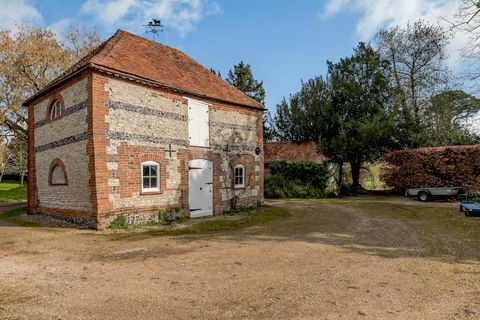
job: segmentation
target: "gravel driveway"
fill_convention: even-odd
[[[358,199],[315,201],[273,201],[273,205],[286,208],[290,215],[263,226],[200,235],[176,237],[154,237],[146,235],[106,234],[88,230],[22,227],[0,223],[0,319],[266,319],[479,319],[480,313],[480,220],[464,218],[456,213],[457,205],[421,205],[401,199],[367,198]]]

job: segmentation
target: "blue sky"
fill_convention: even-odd
[[[178,48],[185,52],[208,68],[212,67],[220,71],[224,77],[232,66],[242,60],[252,65],[255,78],[264,81],[267,107],[272,111],[282,98],[298,90],[301,80],[325,74],[327,60],[335,61],[344,56],[350,55],[354,46],[361,40],[369,40],[375,31],[383,27],[399,25],[422,18],[434,22],[455,12],[457,0],[300,0],[296,1],[278,0],[245,0],[239,1],[201,0],[0,0],[3,9],[0,13],[0,27],[7,27],[15,21],[26,20],[35,25],[48,27],[59,33],[71,25],[78,25],[90,28],[96,27],[104,38],[110,36],[118,27],[150,38],[141,25],[153,17],[161,18],[166,28],[157,41]],[[455,37],[450,49],[451,56],[450,63],[454,70],[459,67],[458,54],[464,39]]]

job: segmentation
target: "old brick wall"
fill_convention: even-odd
[[[33,149],[35,153],[34,167],[36,199],[32,199],[43,213],[53,213],[63,209],[67,210],[70,215],[78,211],[81,215],[91,215],[91,200],[88,186],[89,176],[87,155],[86,151],[87,109],[88,89],[87,91],[88,78],[84,76],[61,87],[33,105],[34,130]],[[63,185],[49,185],[49,173],[52,161],[59,158],[64,164],[69,184]],[[51,121],[49,115],[49,108],[56,99],[63,100],[64,108],[61,118]]]

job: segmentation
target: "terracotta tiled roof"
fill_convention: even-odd
[[[256,108],[263,108],[260,103],[249,97],[211,72],[194,60],[179,50],[169,47],[119,29],[115,34],[90,53],[64,72],[61,76],[49,83],[34,96],[28,99],[26,103],[41,95],[69,76],[86,67],[90,67],[107,70],[142,79],[172,89],[202,97],[210,98]]]
[[[286,141],[287,142],[282,142],[264,143],[264,162],[268,163],[272,161],[280,161],[280,160],[292,162],[292,161],[309,160],[320,163],[328,159],[320,152],[318,144],[314,142],[307,142],[297,143]]]

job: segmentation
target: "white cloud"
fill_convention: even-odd
[[[15,24],[25,22],[29,24],[37,24],[42,22],[43,20],[42,16],[36,8],[26,0],[0,0],[0,28],[7,28],[11,30],[15,30]]]
[[[360,18],[357,24],[356,31],[360,40],[367,41],[381,28],[387,28],[398,25],[405,26],[408,22],[412,22],[422,19],[435,24],[437,23],[445,27],[449,26],[445,19],[452,20],[458,8],[460,0],[328,0],[321,15],[323,19],[331,17],[343,11],[352,11],[360,13]],[[451,68],[455,68],[459,66],[460,62],[461,50],[466,42],[466,35],[456,34],[450,43],[448,50],[450,57],[448,62]]]
[[[85,14],[93,16],[97,22],[101,23],[105,27],[109,27],[112,29],[119,27],[132,30],[137,30],[142,25],[146,23],[153,18],[160,18],[167,29],[174,29],[183,36],[195,29],[195,24],[199,22],[204,16],[220,14],[220,10],[218,4],[210,0],[87,0],[82,6],[81,11]]]

